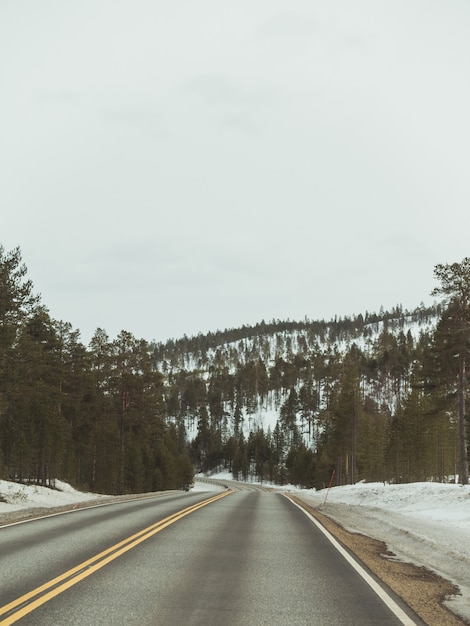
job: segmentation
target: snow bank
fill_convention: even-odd
[[[56,480],[55,483],[56,488],[53,489],[37,485],[27,485],[0,480],[0,515],[28,508],[45,508],[62,506],[99,498],[98,494],[84,493],[76,490],[66,483]]]

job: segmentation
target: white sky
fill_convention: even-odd
[[[0,0],[0,241],[8,251],[19,244],[32,281],[54,318],[70,322],[87,342],[98,325],[114,337],[124,328],[140,338],[161,340],[274,319],[328,318],[402,305],[408,309],[432,301],[433,266],[469,257],[470,195],[470,3],[466,0],[337,0],[331,3],[320,0],[172,0],[79,0]]]

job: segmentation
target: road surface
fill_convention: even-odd
[[[217,626],[244,625],[389,626],[422,624],[417,617],[409,617],[393,601],[379,596],[305,513],[281,494],[246,487],[230,491],[157,494],[151,497],[79,510],[0,528],[0,624],[50,625],[132,625],[171,626],[192,625]]]

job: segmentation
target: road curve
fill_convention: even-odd
[[[0,528],[0,624],[18,623],[40,625],[127,625],[178,626],[182,624],[211,626],[243,625],[388,626],[422,624],[417,617],[396,616],[304,513],[283,495],[256,490],[240,490],[201,506],[215,496],[215,492],[164,495],[85,510]],[[66,580],[60,576],[75,569],[79,570],[81,578],[30,611],[28,593],[56,578],[62,581],[40,593],[51,593]],[[125,546],[131,546],[95,570],[98,556],[106,551],[106,559]],[[22,598],[22,605],[7,611],[1,608],[14,605],[16,598]]]

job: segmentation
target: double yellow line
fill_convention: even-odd
[[[5,626],[12,624],[66,590],[106,565],[123,554],[172,524],[197,510],[230,494],[234,491],[230,489],[222,493],[177,512],[127,538],[42,585],[0,608],[0,618],[5,617],[0,620],[0,625]]]

